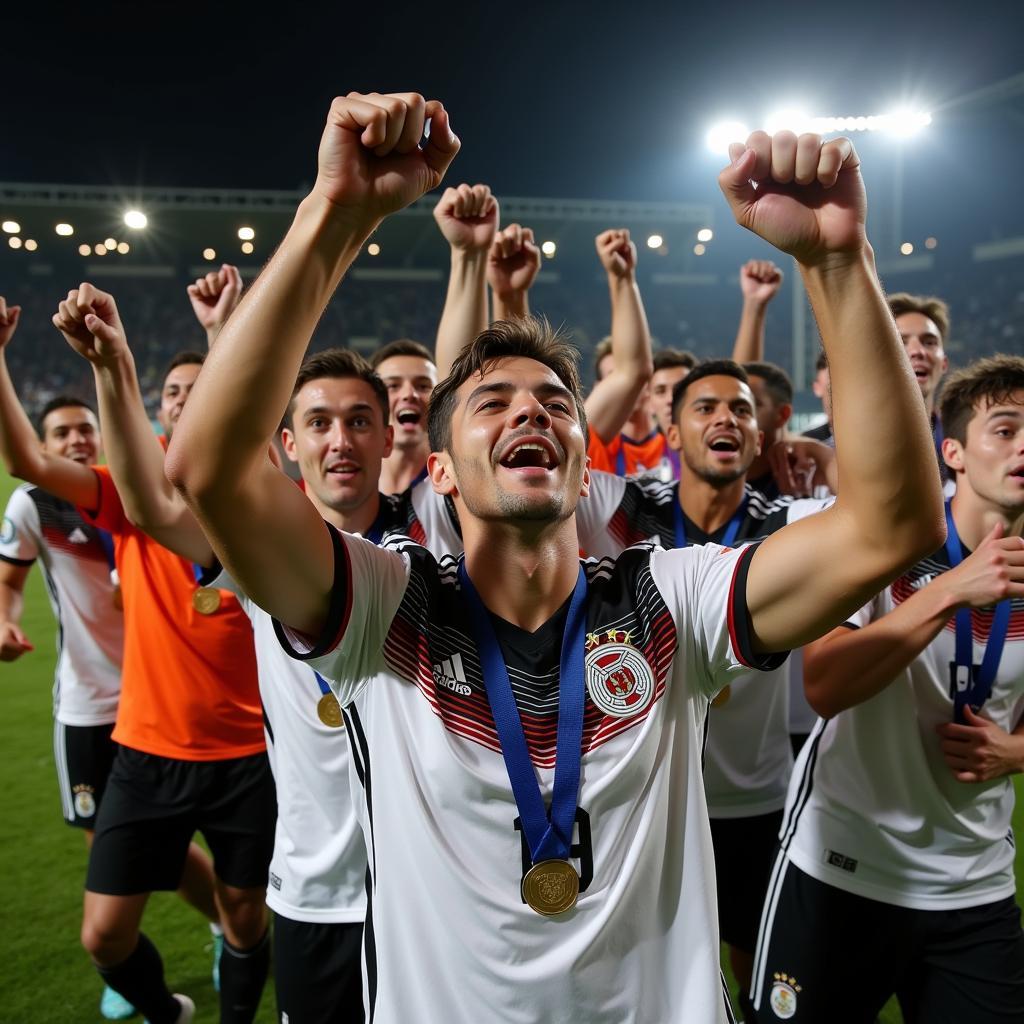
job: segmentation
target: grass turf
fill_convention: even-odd
[[[0,761],[0,790],[4,795],[4,812],[0,821],[0,877],[4,880],[6,925],[0,936],[0,1019],[21,1024],[68,1024],[101,1020],[98,1005],[102,985],[78,941],[86,851],[82,833],[63,824],[53,762],[51,699],[55,627],[38,569],[29,573],[22,626],[37,650],[12,663],[0,663],[0,743],[5,754]],[[218,1020],[218,999],[211,982],[212,939],[205,921],[174,894],[157,893],[151,898],[142,926],[162,952],[169,988],[187,993],[197,1002],[196,1024],[212,1024]],[[258,1024],[272,1024],[275,1018],[272,982],[268,982],[257,1018]],[[893,1001],[879,1018],[885,1024],[900,1024],[902,1017]],[[15,483],[0,471],[0,500],[4,505]],[[1018,836],[1024,835],[1024,806],[1020,802],[1013,822]],[[1018,862],[1018,889],[1022,869]]]

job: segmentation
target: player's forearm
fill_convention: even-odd
[[[352,214],[344,215],[328,201],[312,194],[301,203],[291,227],[274,256],[230,318],[209,355],[175,431],[165,468],[176,488],[192,495],[234,487],[241,476],[265,469],[267,448],[287,408],[296,376],[315,327],[330,298],[377,222]]]
[[[445,302],[438,328],[435,355],[439,380],[447,377],[456,358],[488,325],[486,274],[487,253],[453,248],[451,252],[451,267]]]
[[[5,582],[0,582],[0,626],[7,624],[19,625],[23,612],[23,595],[22,591]]]
[[[611,312],[611,331],[614,372],[636,389],[637,395],[653,374],[653,358],[651,338],[645,311],[639,289],[635,279],[609,276],[609,285]]]
[[[493,295],[493,321],[526,318],[530,313],[527,291],[517,291],[500,294],[494,290]]]
[[[765,327],[767,304],[749,299],[744,299],[739,326],[733,349],[732,359],[741,364],[749,362],[758,362],[764,360],[765,336]]]
[[[13,476],[34,482],[39,474],[42,459],[39,449],[39,439],[18,398],[6,362],[4,352],[0,349],[0,455],[8,472]]]

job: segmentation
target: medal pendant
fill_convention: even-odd
[[[343,716],[339,702],[333,693],[328,693],[321,697],[317,705],[317,715],[323,724],[331,728],[340,728],[343,724]]]
[[[220,609],[221,601],[220,593],[217,589],[208,587],[200,587],[193,592],[192,599],[193,608],[201,615],[211,615]]]
[[[553,859],[539,862],[531,867],[522,880],[522,896],[526,903],[536,912],[544,916],[556,916],[566,912],[574,907],[578,899],[580,878],[573,866],[568,861]]]
[[[711,707],[716,708],[722,707],[729,702],[731,695],[731,685],[728,684],[721,689],[711,702]]]

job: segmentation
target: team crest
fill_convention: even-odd
[[[16,529],[13,521],[9,517],[4,516],[0,525],[0,543],[7,544],[11,543],[15,539],[16,533]]]
[[[781,973],[775,972],[774,981],[769,1000],[771,1008],[776,1017],[784,1020],[792,1018],[795,1014],[797,1009],[797,995],[801,990],[794,977]]]
[[[81,818],[88,818],[93,816],[96,811],[96,805],[93,793],[88,787],[77,788],[74,797],[74,807],[77,816]]]
[[[654,672],[643,654],[631,644],[629,631],[611,629],[605,632],[587,634],[585,663],[587,688],[592,701],[604,714],[618,718],[629,718],[644,711],[651,704],[655,689]]]

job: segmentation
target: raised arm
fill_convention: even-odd
[[[750,260],[740,269],[740,284],[743,301],[740,322],[731,359],[741,364],[763,361],[765,345],[765,319],[768,305],[777,293],[783,281],[783,273],[771,260]]]
[[[473,186],[463,184],[455,188],[446,189],[434,210],[434,217],[451,250],[450,276],[446,298],[438,328],[435,355],[439,381],[449,374],[453,362],[461,352],[488,324],[486,274],[488,253],[497,230],[499,215],[498,203],[487,185],[480,184]]]
[[[23,591],[30,566],[13,564],[6,561],[0,561],[0,661],[14,661],[25,653],[34,650],[33,645],[21,629],[20,622],[23,609]]]
[[[806,644],[840,624],[901,571],[940,546],[944,535],[942,497],[929,426],[916,382],[875,272],[873,253],[864,234],[866,203],[857,154],[846,138],[822,143],[819,136],[756,132],[731,150],[732,162],[718,178],[737,221],[796,259],[815,313],[830,364],[834,401],[838,496],[832,508],[784,528],[763,543],[753,557],[746,586],[756,647],[767,652]]]
[[[62,301],[52,321],[71,347],[93,366],[100,422],[108,464],[128,519],[167,548],[196,563],[208,566],[212,561],[212,551],[191,513],[166,479],[163,469],[164,451],[151,426],[140,392],[134,362],[113,297],[85,282]]]
[[[317,635],[327,618],[334,579],[334,560],[330,538],[318,513],[300,490],[267,460],[267,446],[286,410],[300,363],[321,313],[363,244],[381,221],[438,185],[460,146],[441,104],[411,93],[352,95],[333,101],[320,145],[318,173],[312,193],[304,199],[285,238],[228,323],[207,360],[175,430],[165,466],[169,477],[196,513],[223,564],[250,597],[283,623],[306,633]],[[429,140],[420,148],[427,117],[432,118]]]
[[[239,303],[243,286],[240,274],[235,266],[223,263],[219,271],[211,271],[188,286],[187,292],[194,314],[206,333],[208,349],[212,347],[228,318]]]
[[[523,318],[529,315],[528,293],[540,269],[541,259],[540,249],[535,243],[533,230],[516,224],[511,224],[497,233],[489,253],[487,267],[487,280],[494,298],[493,320],[505,320],[513,318]]]
[[[613,371],[595,385],[585,402],[589,426],[605,445],[617,436],[630,416],[641,393],[653,374],[652,345],[645,312],[636,279],[637,252],[626,229],[611,229],[597,236],[595,243],[600,261],[607,274],[611,303],[611,326]]]

